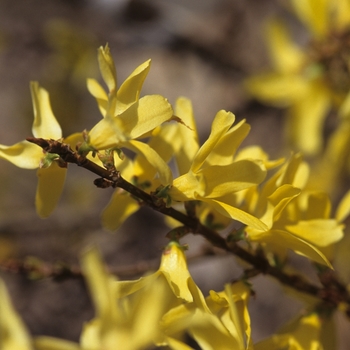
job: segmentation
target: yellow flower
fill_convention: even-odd
[[[150,68],[150,60],[137,67],[117,90],[117,75],[113,59],[108,46],[104,47],[100,47],[98,51],[98,58],[101,74],[108,88],[107,94],[95,79],[88,79],[88,88],[92,95],[96,98],[98,105],[103,117],[89,132],[87,138],[88,147],[93,150],[102,150],[112,148],[128,148],[137,154],[141,154],[158,172],[161,183],[167,183],[172,180],[172,175],[170,169],[159,155],[146,143],[135,140],[145,135],[164,122],[171,119],[173,115],[173,111],[171,106],[165,98],[159,95],[148,95],[140,98],[140,92],[144,81]]]
[[[156,190],[164,182],[161,177],[157,177],[158,170],[141,152],[132,160],[126,157],[122,160],[116,157],[114,161],[116,167],[121,173],[124,179],[132,183],[141,188],[148,193]],[[102,221],[105,228],[112,230],[116,230],[125,220],[139,209],[140,205],[135,199],[122,189],[116,189],[110,201],[102,213]],[[175,133],[176,129],[176,125],[172,124],[168,124],[163,127],[154,130],[147,144],[153,150],[163,159],[163,163],[167,168],[166,164],[170,159],[173,154],[173,149],[172,144],[181,142],[174,142],[175,138],[178,141],[177,137]]]
[[[195,128],[191,106],[184,98],[177,101],[177,112],[185,125],[181,124],[177,125],[178,130],[176,136],[179,142],[173,142],[173,148],[180,175],[172,183],[168,193],[172,200],[181,202],[193,200],[198,200],[206,203],[223,215],[247,224],[261,228],[266,227],[258,219],[231,204],[235,201],[235,194],[238,192],[261,183],[266,175],[266,168],[262,160],[250,158],[235,160],[234,157],[238,147],[249,131],[249,127],[244,120],[234,126],[235,117],[232,113],[221,110],[217,113],[212,125],[210,136],[203,145],[199,147],[197,134]],[[184,143],[186,147],[181,147]]]
[[[337,198],[342,194],[338,192],[342,190],[339,184],[343,177],[350,174],[350,92],[349,92],[339,110],[340,121],[337,127],[330,136],[324,151],[320,159],[317,159],[312,169],[308,186],[309,189],[313,190],[317,190],[321,188],[325,192],[332,194],[333,198]]]
[[[348,51],[350,15],[350,7],[347,1],[317,0],[293,0],[292,4],[298,16],[308,28],[312,35],[312,39],[308,48],[304,49],[294,44],[283,24],[277,21],[270,21],[267,26],[267,38],[274,67],[274,71],[251,77],[246,82],[246,87],[251,94],[265,102],[278,106],[288,107],[288,121],[286,127],[289,139],[298,149],[310,154],[314,154],[320,151],[322,146],[322,131],[325,117],[332,106],[338,108],[350,88],[350,72],[348,68],[349,55]]]
[[[34,144],[27,141],[22,141],[11,146],[0,145],[0,157],[10,162],[19,167],[27,169],[37,169],[38,185],[36,195],[36,208],[38,213],[41,217],[45,217],[49,216],[55,207],[60,197],[66,177],[66,167],[60,167],[58,162],[59,156],[52,154],[43,154],[42,148]],[[62,133],[61,128],[54,115],[51,108],[48,92],[39,86],[38,82],[32,82],[30,86],[31,90],[34,113],[34,120],[32,128],[33,137],[39,138],[59,140],[62,138]],[[63,140],[69,144],[74,144],[81,138],[79,134],[74,134]]]
[[[289,324],[285,326],[276,334],[267,339],[262,341],[255,345],[255,350],[267,350],[265,349],[274,350],[286,349],[295,350],[303,350],[307,349],[314,350],[323,349],[323,345],[321,341],[323,329],[322,325],[322,321],[316,313],[311,313],[311,314],[297,318]]]
[[[0,301],[1,299],[0,308],[0,342],[2,350],[32,350],[32,340],[30,335],[19,315],[17,313],[11,303],[10,297],[3,281],[0,278]]]
[[[246,227],[247,239],[253,242],[258,242],[266,246],[281,258],[285,258],[287,249],[291,249],[298,253],[306,256],[312,260],[330,266],[328,259],[321,251],[339,241],[343,236],[343,227],[338,220],[330,218],[330,206],[328,197],[324,194],[312,194],[303,193],[301,189],[305,186],[308,175],[308,169],[300,155],[294,155],[289,162],[285,165],[270,179],[264,185],[255,203],[254,213],[267,226],[269,230],[262,230],[251,227]]]
[[[219,293],[211,292],[210,296],[205,299],[189,273],[183,249],[177,242],[170,242],[164,251],[159,270],[153,274],[134,281],[117,282],[119,286],[121,295],[132,295],[136,293],[141,293],[146,286],[160,280],[166,282],[170,302],[169,307],[162,318],[159,326],[163,333],[156,345],[167,345],[174,349],[189,349],[181,340],[184,333],[189,333],[203,348],[220,349],[236,348],[241,349],[246,349],[246,345],[251,344],[250,331],[250,320],[247,308],[249,296],[249,289],[242,284],[227,285],[224,291]]]
[[[107,273],[96,250],[90,250],[84,254],[82,261],[82,265],[96,310],[96,317],[85,325],[81,337],[81,347],[86,350],[113,349],[117,348],[121,346],[125,349],[141,349],[152,345],[159,336],[159,322],[166,306],[168,297],[166,293],[164,284],[156,281],[143,287],[143,292],[128,298],[125,297],[119,283],[115,278]]]

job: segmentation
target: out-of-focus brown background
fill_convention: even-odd
[[[140,64],[149,58],[153,59],[151,69],[141,94],[161,93],[173,104],[179,95],[192,99],[202,140],[208,135],[211,121],[219,109],[233,110],[238,120],[246,118],[253,128],[246,144],[261,144],[273,156],[280,155],[283,119],[282,112],[262,105],[248,97],[242,87],[242,79],[267,67],[269,63],[263,37],[262,23],[270,16],[281,15],[300,36],[304,35],[303,29],[283,5],[284,1],[270,0],[152,0],[30,0],[22,1],[0,0],[0,143],[10,145],[30,136],[33,117],[29,87],[29,81],[38,80],[50,93],[53,110],[63,129],[64,136],[90,128],[101,118],[95,102],[86,89],[86,78],[93,77],[100,79],[97,64],[97,48],[108,43],[114,56],[120,83]],[[0,253],[3,258],[22,259],[29,256],[35,256],[50,263],[60,261],[78,265],[79,254],[89,244],[97,243],[110,267],[119,272],[121,278],[135,277],[135,270],[156,269],[167,231],[159,216],[145,207],[117,232],[111,233],[101,229],[100,214],[113,191],[98,189],[92,183],[95,176],[73,166],[69,168],[67,183],[60,204],[51,217],[43,220],[36,215],[34,205],[36,178],[35,171],[20,169],[0,159]],[[36,335],[50,335],[78,341],[83,322],[92,318],[93,310],[83,282],[78,279],[59,281],[50,280],[32,281],[20,275],[1,270],[0,275],[6,281],[15,305],[31,332]],[[279,286],[268,278],[260,277],[253,280],[256,296],[251,302],[253,337],[256,342],[273,332],[298,311],[301,305],[283,294]],[[221,290],[226,282],[239,278],[242,270],[233,257],[221,254],[199,258],[206,244],[201,238],[190,236],[183,239],[183,243],[189,243],[189,264],[195,280],[207,294],[209,289]]]

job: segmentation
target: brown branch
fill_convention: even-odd
[[[199,220],[191,215],[187,215],[171,207],[167,207],[163,200],[144,191],[123,179],[121,175],[118,171],[113,171],[103,168],[71,149],[69,145],[53,140],[47,140],[39,138],[27,138],[28,141],[34,143],[43,148],[45,152],[58,154],[65,163],[74,163],[100,176],[94,183],[100,187],[109,187],[109,186],[122,188],[151,208],[165,215],[172,217],[190,229],[192,233],[201,235],[206,239],[214,246],[222,249],[233,254],[253,266],[253,268],[262,273],[273,277],[283,284],[296,290],[313,296],[332,306],[336,307],[339,303],[343,302],[349,304],[350,311],[350,297],[344,286],[339,282],[326,285],[319,287],[307,281],[299,275],[287,274],[280,269],[271,265],[264,255],[255,255],[241,247],[236,243],[229,242],[215,231],[201,224]],[[335,277],[331,280],[334,281]]]

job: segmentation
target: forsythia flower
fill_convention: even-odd
[[[34,144],[27,141],[22,141],[11,146],[0,145],[0,157],[9,161],[19,167],[27,169],[37,169],[38,185],[36,195],[36,208],[38,213],[41,217],[45,217],[49,216],[55,207],[60,197],[66,177],[66,168],[59,166],[59,156],[54,154],[43,154],[42,148]],[[48,92],[39,86],[38,82],[33,82],[30,84],[32,97],[34,113],[34,120],[32,130],[33,136],[37,138],[60,140],[62,136],[61,128],[54,115],[51,108]],[[79,134],[74,134],[64,140],[64,142],[74,144],[81,138]]]
[[[249,314],[247,308],[250,292],[249,288],[242,282],[226,286],[224,291],[217,293],[212,290],[206,300],[189,273],[183,249],[177,242],[170,242],[164,251],[159,269],[154,273],[135,281],[120,281],[106,272],[96,249],[91,249],[85,253],[82,259],[82,266],[96,310],[96,317],[85,324],[81,337],[80,345],[62,340],[49,337],[35,337],[35,345],[38,350],[58,349],[63,350],[106,350],[120,348],[131,350],[145,349],[151,346],[167,346],[171,349],[178,350],[187,350],[192,349],[183,342],[183,336],[188,333],[205,349],[223,350],[233,348],[241,350],[252,349],[250,322]]]
[[[124,179],[140,187],[149,193],[156,190],[161,184],[161,179],[157,177],[157,169],[141,154],[137,154],[133,161],[126,157],[122,160],[116,157],[114,160],[115,166],[121,173]],[[102,214],[102,222],[105,227],[111,230],[117,229],[126,219],[140,208],[139,204],[135,199],[122,189],[116,189],[109,203],[104,210]],[[152,136],[148,142],[148,146],[152,149],[164,160],[164,164],[169,161],[173,153],[172,143],[174,139],[176,129],[174,124],[169,124],[164,127],[158,128],[152,132]],[[170,129],[169,133],[166,131]]]
[[[4,283],[0,278],[0,338],[1,350],[32,350],[32,343],[31,338],[28,331],[17,313],[11,303],[10,298]]]
[[[342,190],[339,185],[339,181],[341,181],[345,174],[350,175],[350,92],[349,92],[339,110],[340,121],[337,127],[330,136],[324,151],[320,158],[316,160],[311,172],[308,188],[313,190],[317,190],[321,188],[325,192],[333,194],[334,198],[338,197],[340,195],[339,190]]]
[[[310,314],[305,316],[299,317],[284,327],[278,333],[267,339],[260,342],[255,346],[255,350],[278,350],[282,349],[291,350],[304,350],[308,349],[313,350],[320,350],[324,348],[321,339],[323,330],[322,323],[323,320],[315,313]]]
[[[249,126],[243,121],[234,126],[235,117],[231,112],[219,111],[213,121],[210,136],[200,148],[198,144],[198,137],[196,132],[190,135],[191,131],[186,123],[188,121],[191,128],[195,128],[192,111],[188,101],[181,99],[177,103],[177,109],[180,113],[179,117],[183,120],[186,125],[179,124],[177,137],[181,141],[178,145],[174,144],[174,151],[180,175],[172,182],[168,193],[173,201],[184,201],[197,200],[207,203],[223,215],[247,224],[257,227],[264,228],[264,224],[256,218],[231,204],[235,199],[235,193],[256,185],[262,182],[266,175],[266,169],[263,161],[248,158],[235,161],[234,156],[238,147],[249,131]],[[179,146],[183,142],[187,145],[183,148]]]
[[[258,75],[248,79],[246,85],[249,91],[255,96],[263,101],[279,106],[288,106],[288,122],[286,128],[290,139],[300,150],[312,154],[319,152],[322,145],[322,129],[326,115],[332,106],[338,107],[350,88],[350,72],[348,67],[349,55],[349,44],[350,6],[348,1],[319,0],[292,0],[291,3],[299,17],[310,31],[312,38],[309,48],[303,49],[294,44],[282,23],[272,20],[267,27],[267,37],[272,58],[275,68],[274,72]]]
[[[182,341],[182,336],[188,332],[204,349],[226,349],[230,348],[245,349],[245,344],[251,344],[250,331],[250,321],[247,306],[249,295],[249,289],[242,284],[236,284],[232,286],[227,285],[224,292],[217,293],[212,291],[209,297],[205,299],[202,293],[193,280],[188,270],[183,248],[177,242],[170,242],[164,251],[159,270],[153,274],[134,281],[117,282],[121,295],[138,295],[147,285],[161,281],[166,281],[166,290],[164,291],[169,297],[168,308],[159,325],[164,334],[158,340],[157,345],[167,345],[174,349],[189,349]]]
[[[98,57],[101,74],[108,88],[108,95],[103,89],[94,79],[88,79],[88,88],[91,93],[97,100],[103,119],[94,126],[88,134],[87,139],[88,148],[95,150],[100,150],[112,148],[127,148],[138,154],[142,154],[158,171],[161,182],[166,183],[172,180],[171,173],[169,168],[154,150],[145,143],[135,140],[148,133],[164,122],[170,120],[173,115],[172,107],[165,98],[159,95],[149,95],[139,98],[141,89],[150,67],[150,60],[147,61],[134,70],[134,71],[117,90],[117,78],[115,66],[108,46],[99,48]]]
[[[330,212],[328,197],[324,194],[308,195],[304,194],[301,189],[305,186],[308,175],[308,169],[305,163],[303,163],[300,155],[294,155],[289,162],[285,165],[270,179],[265,183],[257,197],[254,213],[266,224],[269,230],[262,230],[251,227],[246,227],[247,237],[248,241],[258,242],[270,249],[281,258],[284,259],[287,249],[291,249],[306,256],[311,259],[322,264],[330,265],[328,259],[320,250],[330,246],[340,240],[343,236],[343,227],[337,220],[329,218]],[[298,204],[297,199],[302,196],[303,201]]]

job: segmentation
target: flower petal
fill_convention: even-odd
[[[199,148],[199,140],[191,102],[191,101],[183,97],[177,99],[175,109],[175,115],[181,119],[185,125],[181,124],[177,124],[177,133],[176,138],[181,146],[176,149],[175,157],[178,169],[180,175],[182,175],[189,171],[193,159]]]
[[[98,50],[98,60],[101,74],[109,90],[110,94],[115,94],[117,90],[117,75],[114,63],[112,56],[110,52],[110,49],[107,44],[104,48],[101,46]]]
[[[137,113],[123,113],[119,118],[123,127],[125,134],[129,135],[130,138],[134,139],[139,137],[147,133],[163,123],[164,122],[170,120],[173,115],[173,110],[167,99],[159,95],[147,95],[140,99],[138,103]]]
[[[241,160],[226,166],[221,166],[219,165],[207,167],[200,172],[203,176],[206,185],[205,192],[205,197],[210,198],[219,198],[229,193],[233,193],[259,184],[263,181],[266,176],[266,171],[264,166],[260,163],[248,160]]]
[[[123,83],[118,90],[117,94],[117,98],[116,115],[120,114],[122,112],[130,106],[130,105],[138,100],[140,95],[141,89],[150,69],[151,60],[148,60],[142,64],[135,69],[128,77]]]
[[[89,92],[94,96],[97,101],[101,114],[105,117],[107,113],[108,105],[108,97],[101,85],[94,79],[87,79],[87,87]]]
[[[273,20],[268,22],[267,27],[267,37],[269,45],[269,51],[274,65],[279,72],[284,73],[297,73],[302,67],[305,58],[305,54],[299,47],[295,45],[290,36],[284,24],[279,21]]]
[[[250,125],[248,125],[244,119],[237,124],[231,127],[226,134],[222,136],[210,153],[206,159],[205,163],[213,165],[226,165],[231,164],[235,156],[237,150],[240,145],[248,134],[250,130]]]
[[[290,105],[303,96],[308,87],[308,82],[303,76],[292,74],[284,74],[272,72],[274,73],[265,73],[257,75],[247,79],[245,82],[245,86],[250,93],[257,98],[263,101],[278,107],[285,107]]]
[[[116,190],[113,195],[110,201],[102,213],[102,223],[104,227],[110,230],[115,230],[119,228],[127,218],[137,211],[140,207],[138,203],[131,197],[127,194],[123,192]]]
[[[88,142],[90,146],[97,150],[102,150],[115,147],[118,147],[119,143],[128,139],[128,136],[124,134],[124,131],[119,118],[112,117],[107,114],[105,118],[101,119],[90,131],[88,135],[90,140]],[[133,108],[136,114],[137,105],[128,108]]]
[[[43,153],[42,148],[34,144],[27,141],[23,141],[10,146],[0,145],[0,157],[8,161],[21,168],[30,169],[35,169],[39,167],[40,161],[43,157]]]
[[[172,173],[169,167],[159,155],[156,151],[151,148],[148,144],[139,141],[133,140],[128,141],[130,142],[122,143],[121,145],[133,151],[138,154],[143,155],[152,166],[157,170],[159,177],[159,181],[164,185],[168,185],[172,183]],[[153,179],[153,173],[152,176]]]
[[[227,216],[233,219],[259,230],[266,230],[268,229],[267,225],[257,218],[250,214],[242,210],[222,202],[217,200],[211,199],[207,199],[203,198],[202,200],[209,203],[211,205],[219,212],[223,215]]]
[[[350,189],[344,196],[338,206],[336,213],[336,218],[338,222],[343,222],[350,214]]]
[[[329,18],[330,2],[329,0],[292,0],[291,2],[298,16],[304,23],[313,34],[317,37],[322,37],[326,35],[330,26]]]
[[[39,216],[44,218],[49,216],[55,208],[60,197],[62,192],[65,180],[66,174],[66,168],[62,168],[58,166],[56,162],[53,162],[50,167],[46,168],[39,168],[37,171],[38,183],[35,202],[37,211]]]
[[[40,337],[35,337],[34,341],[34,345],[36,350],[81,350],[81,348],[79,344],[66,340],[52,337],[48,336],[38,336]]]
[[[235,117],[233,113],[221,110],[216,115],[212,124],[211,132],[208,138],[198,151],[193,161],[191,168],[192,172],[197,172],[203,164],[208,156],[222,137],[223,137],[230,128],[234,122]]]
[[[257,241],[262,243],[266,243],[284,250],[290,249],[297,253],[305,256],[314,261],[332,268],[332,266],[328,260],[323,253],[314,246],[305,240],[283,230],[271,230],[255,235],[249,235],[249,239],[253,241]]]
[[[188,270],[186,259],[183,249],[178,243],[174,242],[170,242],[167,247],[164,251],[162,257],[161,264],[159,269],[164,275],[168,281],[169,285],[172,289],[174,293],[177,297],[189,302],[193,302],[193,296],[188,286],[188,281],[192,278]]]
[[[48,93],[45,89],[41,88],[37,82],[31,82],[30,86],[32,98],[34,114],[34,120],[32,128],[32,132],[34,137],[41,138],[52,139],[56,140],[62,137],[62,130],[53,113],[51,107]]]
[[[91,248],[82,254],[81,262],[81,266],[84,276],[89,288],[96,312],[99,318],[108,326],[107,322],[111,322],[109,326],[112,326],[112,321],[117,321],[119,318],[116,300],[116,295],[117,285],[115,284],[115,280],[112,276],[108,274],[102,262],[102,259],[99,252],[96,248]]]
[[[343,235],[343,225],[338,224],[337,220],[331,219],[315,219],[313,220],[304,221],[302,220],[294,225],[287,225],[286,229],[290,232],[306,241],[319,247],[325,247],[335,243],[342,239]]]
[[[25,350],[32,350],[32,343],[30,335],[25,326],[23,322],[12,305],[9,294],[5,286],[5,284],[0,278],[0,298],[1,302],[0,311],[0,340],[1,348],[10,350],[14,349]]]
[[[309,82],[309,88],[304,93],[303,97],[294,103],[288,112],[289,114],[288,118],[289,118],[286,128],[288,132],[290,140],[303,152],[309,154],[314,154],[320,151],[323,139],[322,132],[323,123],[330,105],[330,98],[329,91],[319,82],[315,81],[314,83]]]

